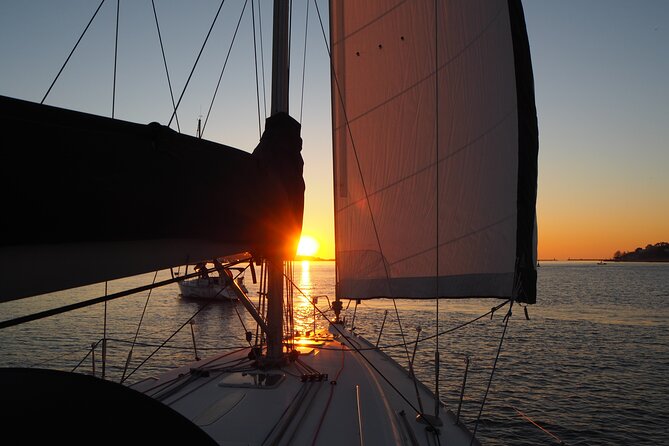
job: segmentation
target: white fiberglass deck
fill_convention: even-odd
[[[298,359],[279,369],[264,371],[253,368],[246,349],[203,360],[173,371],[161,377],[136,384],[134,388],[163,402],[187,417],[222,445],[258,445],[265,444],[288,445],[348,445],[359,444],[376,445],[427,444],[470,445],[470,433],[455,423],[455,416],[440,405],[439,439],[435,437],[433,428],[416,420],[416,412],[369,364],[359,353],[339,341],[344,339],[335,335],[339,340],[331,336],[307,341]],[[391,359],[377,350],[371,349],[362,352],[388,380],[405,395],[414,407],[418,406],[413,378]],[[419,382],[418,387],[427,414],[434,414],[434,395]],[[346,332],[348,338],[361,349],[373,347],[366,340]]]

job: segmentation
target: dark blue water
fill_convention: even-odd
[[[665,401],[669,394],[669,309],[669,264],[605,264],[566,262],[549,262],[539,268],[539,304],[529,307],[529,321],[517,304],[513,309],[483,412],[476,423],[503,332],[506,307],[489,316],[439,338],[440,365],[439,382],[441,397],[455,413],[458,409],[467,357],[470,361],[460,416],[486,445],[548,445],[552,444],[585,445],[669,444],[669,409]],[[129,383],[186,362],[224,348],[248,345],[243,336],[244,330],[255,331],[255,325],[239,304],[217,303],[205,306],[203,302],[180,299],[176,285],[162,288],[108,303],[106,314],[107,360],[105,364],[106,379],[120,380],[125,375]],[[45,367],[91,373],[95,361],[95,374],[102,373],[101,346],[96,344],[94,362],[90,350],[105,334],[104,304],[0,331],[0,365]],[[389,313],[379,342],[404,366],[414,347],[403,348],[400,322],[407,341],[415,341],[419,325],[421,339],[449,329],[485,313],[501,301],[440,301],[438,320],[435,316],[436,302],[397,301],[399,323],[392,301],[382,300],[349,305],[346,320],[355,322],[358,332],[376,342],[386,309]],[[0,305],[1,320],[105,294],[104,284]],[[334,296],[334,267],[332,263],[295,264],[294,280],[307,296]],[[432,339],[419,343],[416,355],[416,372],[426,384],[434,389],[436,341]],[[296,329],[304,331],[314,328],[313,307],[295,291]],[[153,273],[110,283],[108,293],[152,282]],[[327,298],[319,297],[318,307],[327,310]],[[253,295],[256,291],[247,273],[246,281]],[[167,279],[168,272],[159,272],[157,280]],[[128,359],[135,334],[138,339]],[[185,322],[195,314],[192,325]],[[317,329],[325,323],[316,320]]]

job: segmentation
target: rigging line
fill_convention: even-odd
[[[245,0],[244,4],[240,15],[232,38],[231,43],[228,49],[223,66],[221,70],[215,90],[206,116],[205,121],[200,134],[200,138],[203,135],[218,91],[220,86],[221,81],[231,53],[240,25],[242,19],[244,15],[245,10],[249,0]]]
[[[256,307],[258,308],[258,314],[263,315],[262,299],[263,293],[263,281],[264,277],[263,268],[264,262],[261,262],[259,266],[260,266],[260,273],[258,277],[258,303]],[[259,343],[259,336],[260,326],[256,320],[256,328],[254,345],[257,346]]]
[[[245,333],[245,334],[249,332],[248,331],[239,312],[237,308],[237,304],[235,302],[235,304],[233,307],[238,317],[243,329]],[[248,337],[247,340],[249,347],[252,347],[251,341]]]
[[[503,302],[493,307],[487,312],[471,320],[454,327],[433,335],[425,337],[419,341],[407,342],[397,344],[387,345],[381,347],[365,348],[360,348],[360,350],[379,350],[405,346],[405,348],[418,342],[426,341],[434,338],[437,336],[448,334],[463,328],[487,316],[492,314],[511,302],[513,299],[508,299]],[[316,307],[316,304],[291,280],[290,284],[297,289],[299,293],[303,296],[308,303],[315,307],[328,322],[330,322],[323,311]],[[320,349],[329,350],[325,347],[314,347]]]
[[[269,274],[266,260],[263,259],[261,263],[261,275],[260,279],[258,309],[259,307],[259,314],[266,319],[267,307],[267,293],[269,277]],[[264,342],[264,334],[260,328],[259,324],[256,324],[256,333],[255,346],[262,349]]]
[[[149,291],[136,331],[133,339],[131,345],[128,356],[122,375],[121,382],[123,382],[127,371],[138,336],[149,302],[152,291],[152,287]],[[156,269],[152,283],[153,284],[155,283],[157,276],[158,272]]]
[[[281,298],[284,302],[283,307],[283,322],[282,326],[283,330],[283,336],[282,341],[284,345],[289,344],[291,340],[287,337],[292,335],[290,327],[290,300],[289,296],[292,289],[286,286],[287,282],[284,278],[281,279],[285,281],[282,285],[283,294]],[[282,266],[283,270],[283,277],[292,277],[290,270],[291,261],[284,261]]]
[[[334,312],[336,321],[339,322],[339,316],[342,308],[340,296],[340,277],[339,264],[335,261],[335,294],[334,299],[337,309],[334,309],[328,298],[328,303],[330,307]],[[340,226],[335,212],[335,216],[333,224],[335,243],[335,256],[339,255],[337,248],[337,241],[341,235]],[[313,0],[315,5],[319,20],[321,23],[321,28],[323,35],[324,41],[327,42],[323,28],[322,22],[317,5],[317,0]],[[333,161],[332,166],[332,171],[333,179],[336,178],[338,166]],[[337,188],[333,187],[332,195],[333,203],[336,203],[338,194]],[[330,17],[330,36],[332,36],[332,21]],[[331,13],[333,2],[329,2],[330,12]],[[333,72],[331,59],[330,57],[330,71]],[[331,138],[334,145],[334,130]],[[338,193],[341,194],[341,189]],[[327,43],[326,44],[326,48],[328,48]]]
[[[119,18],[120,14],[120,0],[117,0],[116,16],[115,35],[114,55],[113,78],[112,99],[112,103],[111,118],[114,119],[115,113],[115,105],[116,87],[117,65],[118,43]]]
[[[185,389],[185,387],[197,380],[200,376],[191,372],[186,378],[180,381],[174,381],[164,388],[157,391],[150,396],[156,400],[159,401],[168,406],[183,398],[187,395],[191,394],[205,384],[212,380],[211,378],[200,384],[184,392],[177,398],[168,403],[164,401],[173,396],[178,392]]]
[[[101,1],[82,33],[60,69],[52,82],[44,96],[40,102],[40,104],[43,104],[56,82],[76,49],[78,45],[87,31],[103,4],[104,4],[105,0],[101,0]]]
[[[312,413],[314,409],[312,407],[315,399],[319,392],[320,387],[313,385],[314,391],[311,392],[309,400],[301,405],[305,409],[301,410],[302,414],[298,420],[294,420],[292,424],[294,425],[291,436],[288,439],[288,444],[294,444],[294,438],[300,430],[300,428],[305,426],[304,419]]]
[[[292,373],[282,368],[282,372],[283,371],[290,374],[293,376],[300,378],[307,374],[311,374],[315,372],[318,373],[315,369],[309,367],[298,359],[292,364],[295,368],[297,373]]]
[[[289,286],[289,282],[285,284],[286,293],[286,297],[288,310],[287,329],[287,340],[292,349],[294,346],[295,331],[294,314],[294,295],[293,288]],[[289,260],[286,264],[288,275],[293,282],[294,276],[294,262]]]
[[[229,350],[240,349],[247,349],[249,346],[238,346],[222,347],[216,346],[218,347],[198,347],[198,350],[207,351]],[[181,346],[177,345],[175,346],[163,346],[162,349],[183,350],[192,350],[192,346],[187,346],[183,345]],[[137,342],[133,345],[144,347],[156,347],[160,344],[153,343],[141,342]],[[122,339],[112,338],[108,338],[108,341],[124,344],[132,343],[133,342],[128,340]]]
[[[292,288],[288,288],[289,292],[290,302],[290,322],[291,326],[290,341],[293,347],[294,346],[295,328],[294,330],[295,325],[294,312],[294,293]],[[294,279],[294,262],[292,261],[288,263],[290,263],[290,274],[291,280]]]
[[[277,421],[263,440],[261,444],[264,445],[276,445],[280,444],[283,436],[287,428],[289,427],[297,412],[301,406],[306,396],[310,394],[312,389],[315,387],[313,382],[307,382],[306,385],[301,386],[291,401],[289,401],[283,412],[279,417]]]
[[[162,398],[162,395],[170,391],[171,388],[182,385],[180,384],[184,379],[189,380],[192,372],[190,370],[184,374],[180,374],[174,377],[164,380],[157,384],[152,387],[146,388],[140,392],[155,399]]]
[[[202,361],[201,365],[196,369],[191,369],[183,375],[179,375],[166,381],[161,382],[152,387],[146,389],[141,392],[147,395],[153,397],[163,392],[169,391],[169,386],[173,385],[176,382],[184,377],[192,374],[194,370],[203,370],[212,363],[221,360],[226,357],[240,352],[247,349],[247,347],[238,347],[238,348],[230,352]],[[241,362],[238,360],[232,360],[222,364],[229,364],[233,362]],[[152,394],[148,393],[150,392],[155,392]]]
[[[438,334],[442,336],[449,333],[454,332],[467,326],[484,318],[498,310],[510,302],[510,299],[509,299],[493,308],[487,312],[469,321],[463,323],[459,325],[443,331]],[[420,341],[415,341],[409,342],[405,344],[400,343],[396,344],[386,345],[380,347],[360,348],[361,351],[370,350],[379,350],[390,349],[405,346],[410,346],[418,342],[422,342],[430,340],[437,336],[436,334],[420,339]],[[333,350],[326,347],[313,347],[316,348],[326,350]]]
[[[308,373],[322,375],[322,373],[317,369],[304,362],[298,357],[295,362],[296,366],[298,364],[308,371]]]
[[[347,336],[339,327],[338,324],[334,324],[326,315],[326,314],[315,305],[316,309],[321,315],[350,345],[380,377],[384,379],[389,386],[403,399],[416,414],[422,414],[413,404],[390,380],[362,353],[362,349],[356,346],[354,341]],[[306,296],[301,290],[293,281],[289,279],[291,285],[297,289],[302,294]],[[430,427],[435,428],[426,418],[425,420]]]
[[[305,78],[306,64],[307,50],[308,32],[309,10],[309,0],[306,0],[306,11],[304,39],[303,63],[302,70],[301,100],[300,103],[300,118],[299,120],[302,124],[303,116],[304,90],[305,86]]]
[[[447,334],[456,331],[481,319],[493,313],[507,304],[512,300],[510,298],[504,302],[494,307],[486,313],[479,316],[474,319],[470,320],[450,329],[445,330],[439,333],[424,338],[419,342],[422,342],[434,338],[438,336]],[[382,348],[390,348],[400,346],[398,345],[390,345],[381,347]]]
[[[249,359],[247,355],[243,356],[244,357],[233,358],[225,362],[219,363],[222,358],[236,352],[232,352],[225,355],[211,359],[208,359],[206,363],[198,367],[194,370],[207,371],[220,371],[235,370],[246,371],[256,370],[258,369],[253,367],[254,360]],[[241,351],[248,350],[248,347],[237,348],[236,351]]]
[[[380,255],[384,259],[383,264],[389,291],[390,291],[390,275],[381,244],[377,226],[372,210],[367,187],[362,170],[351,128],[349,124],[347,112],[344,103],[343,95],[333,66],[331,49],[328,44],[322,19],[318,6],[318,2],[314,1],[322,32],[330,64],[331,76],[335,83],[342,112],[344,118],[347,131],[351,141],[351,145],[356,163],[367,206]]]
[[[259,33],[260,41],[261,70],[262,83],[263,91],[263,105],[264,119],[267,119],[267,103],[265,71],[264,64],[263,34],[262,31],[263,30],[262,23],[262,10],[260,0],[259,0],[258,7]]]
[[[254,52],[254,70],[256,86],[256,96],[257,104],[258,122],[259,138],[263,137],[262,136],[262,125],[260,105],[260,90],[258,70],[258,48],[256,38],[256,32],[255,11],[254,0],[251,1],[252,19],[253,40]],[[260,10],[260,4],[259,7]]]
[[[167,126],[169,127],[177,112],[179,106],[191,79],[197,65],[205,47],[215,24],[218,18],[223,5],[226,0],[221,0],[221,2],[203,43],[185,84]]]
[[[314,434],[311,445],[313,446],[315,445],[325,418],[330,406],[331,401],[333,397],[335,385],[336,385],[340,375],[344,369],[345,363],[345,352],[347,348],[345,344],[341,344],[342,358],[341,365],[337,373],[334,378],[330,383],[330,393],[327,401],[320,418],[317,429]]]
[[[494,360],[493,365],[488,383],[486,388],[477,419],[476,420],[474,430],[470,442],[470,446],[472,446],[474,439],[475,439],[479,423],[486,401],[489,392],[500,354],[502,347],[504,339],[508,326],[511,315],[512,315],[513,299],[511,299],[509,308],[507,313],[504,319],[504,326],[497,352]]]
[[[391,381],[361,352],[364,350],[379,350],[376,348],[364,349],[356,346],[348,337],[345,333],[340,330],[338,326],[331,321],[320,308],[313,304],[315,308],[321,315],[342,337],[348,341],[351,346],[378,374],[382,378],[387,382],[390,386],[417,414],[421,414],[416,408],[399,389],[395,387]],[[481,416],[485,402],[495,369],[504,338],[511,314],[511,306],[505,318],[504,331],[497,353],[488,385],[479,416],[476,422],[476,427]],[[513,307],[513,300],[509,299],[496,307],[493,307],[491,310],[475,319],[460,326],[446,331],[442,334],[453,331],[478,320],[499,309],[510,302]],[[306,295],[292,280],[288,279],[293,287],[295,287],[302,295],[306,297]],[[474,438],[476,438],[476,428],[472,436],[472,443]],[[426,419],[424,420],[434,429],[435,427]],[[430,337],[422,340],[424,341],[434,336]],[[439,336],[440,334],[435,335]]]
[[[185,322],[171,335],[158,347],[146,358],[131,372],[125,377],[125,381],[131,376],[140,368],[156,353],[166,344],[191,321],[203,310],[209,306],[213,301],[209,301],[201,307]]]
[[[143,335],[145,337],[157,336],[164,337],[168,330],[160,329],[160,330],[144,332]],[[126,338],[127,339],[109,338],[111,340],[122,343],[130,344],[133,342],[132,339]],[[219,340],[228,338],[231,339],[235,339],[235,336],[231,335],[226,336],[219,336],[215,339]],[[142,343],[140,342],[136,342],[136,346],[137,345],[151,346],[151,344]],[[182,349],[189,349],[192,347],[185,347]]]
[[[419,326],[417,329],[418,332],[416,341],[414,345],[413,355],[410,361],[409,366],[409,372],[411,376],[413,382],[417,400],[421,413],[424,413],[424,408],[418,387],[417,380],[415,373],[413,363],[414,365],[416,351],[417,349],[421,330]]]
[[[396,301],[393,297],[392,301],[395,310],[398,323],[402,340],[405,346],[405,351],[410,368],[411,366],[411,361],[409,355],[408,348],[406,342],[406,340],[401,321],[397,305],[396,306]]]
[[[43,358],[36,362],[34,362],[27,366],[29,368],[41,367],[42,366],[58,360],[62,360],[69,356],[75,355],[79,356],[82,350],[87,352],[83,359],[75,368],[79,366],[90,354],[91,348],[91,344],[86,347],[81,347],[74,349],[70,351],[62,351],[52,356],[47,358]],[[97,343],[93,343],[92,345],[97,345]],[[108,339],[111,340],[111,338]]]
[[[147,285],[100,297],[43,311],[20,317],[3,321],[0,322],[0,329],[2,329],[33,321],[97,304],[138,293],[152,288],[156,288],[199,276],[200,272],[195,272],[156,283],[152,285]],[[240,260],[229,264],[228,266],[243,262]],[[214,272],[216,268],[211,268],[206,272]]]
[[[107,302],[105,299],[104,306],[104,321],[102,347],[102,379],[105,379],[106,353],[107,341],[106,337],[107,333]],[[105,281],[105,296],[107,296],[108,290],[108,283],[109,282]]]
[[[73,373],[80,367],[89,356],[92,352],[98,346],[101,341],[102,343],[102,339],[100,339],[89,347],[87,348],[87,352],[86,354],[80,361],[71,371]],[[42,363],[37,363],[39,364],[34,364],[33,367],[40,365]],[[62,354],[61,356],[60,354],[58,358],[62,358]]]
[[[288,16],[288,41],[287,62],[287,66],[290,67],[291,65],[291,60],[292,34],[292,29],[293,7],[293,0],[288,0],[289,4],[288,11],[289,11]]]
[[[180,125],[178,120],[178,116],[176,112],[176,106],[172,87],[165,53],[156,10],[155,5],[155,1],[151,0],[156,27],[160,46],[167,79],[168,86],[173,107],[175,115],[175,120],[177,127],[177,129],[180,133]]]
[[[434,0],[434,36],[435,88],[435,153],[436,165],[435,170],[436,192],[435,196],[436,206],[435,228],[436,228],[436,259],[435,286],[436,296],[440,297],[440,283],[439,279],[440,273],[440,239],[439,235],[440,231],[440,181],[439,146],[440,142],[439,135],[439,80],[438,33],[438,0]],[[436,329],[437,335],[435,341],[435,416],[438,416],[440,392],[439,391],[439,358],[440,354],[439,335],[439,307],[440,299],[436,299]]]
[[[552,437],[562,445],[564,445],[564,442],[556,435],[544,428],[525,414],[518,409],[512,406],[509,406],[518,413],[522,418],[526,420],[539,429]]]

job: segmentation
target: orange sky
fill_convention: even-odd
[[[620,209],[616,212],[599,214],[596,210],[574,213],[570,219],[567,212],[563,215],[558,211],[539,212],[539,232],[538,255],[539,259],[598,258],[611,258],[616,251],[632,251],[637,248],[667,240],[667,235],[669,228],[669,210],[666,208],[657,212],[632,209],[628,215]]]
[[[574,221],[568,226],[557,221],[545,221],[539,229],[538,258],[565,260],[572,258],[603,259],[612,258],[614,251],[632,251],[637,248],[667,240],[665,229],[651,223],[647,225],[645,234],[640,234],[637,227],[631,222],[620,222],[614,225],[604,220],[598,221]],[[318,251],[315,255],[322,258],[334,258],[334,244],[331,237],[305,227],[305,233],[317,239],[320,245]]]
[[[592,259],[611,258],[615,251],[632,251],[638,247],[669,240],[669,206],[654,206],[641,200],[625,204],[620,201],[619,197],[607,195],[597,196],[587,199],[582,196],[577,199],[540,196],[537,208],[538,216],[538,258],[565,260],[569,258],[585,258]],[[334,258],[334,235],[332,209],[329,203],[321,201],[314,209],[306,203],[303,233],[314,237],[319,243],[319,249],[316,255],[323,258]]]

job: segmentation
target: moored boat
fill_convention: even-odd
[[[217,270],[215,275],[211,275],[207,272],[205,264],[195,266],[201,266],[195,270],[200,272],[200,276],[180,281],[178,283],[181,296],[185,298],[210,299],[233,300],[237,300],[238,298],[233,286],[230,285],[233,280],[241,290],[248,294],[248,290],[244,283],[244,268],[226,268],[221,271]],[[233,271],[239,272],[235,278]]]

